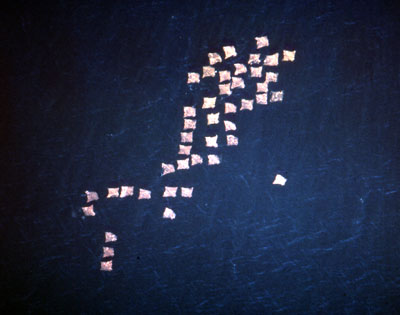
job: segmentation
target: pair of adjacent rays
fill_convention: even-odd
[[[225,69],[217,71],[214,65],[225,66],[219,53],[208,53],[210,65],[204,66],[202,76],[196,72],[189,72],[187,82],[189,86],[199,84],[201,80],[215,77],[219,73],[219,95],[230,97],[234,89],[245,89],[243,75],[250,74],[250,79],[261,79],[264,67],[275,67],[279,65],[279,59],[284,62],[294,62],[296,51],[283,50],[282,54],[277,53],[266,55],[264,60],[260,60],[261,52],[249,54],[248,64],[250,69],[242,63],[234,63],[235,72],[232,76],[230,71]],[[188,106],[183,108],[184,124],[178,155],[185,155],[185,159],[177,160],[177,165],[161,163],[162,169],[161,177],[177,171],[184,172],[198,164],[203,164],[203,158],[198,154],[191,154],[193,138],[193,133],[196,128],[196,108]],[[265,72],[265,81],[257,83],[256,105],[268,105],[268,98],[270,103],[283,101],[283,91],[269,91],[268,83],[278,81],[278,72]],[[114,255],[114,249],[107,244],[116,242],[118,238],[114,233],[106,231],[104,240],[107,245],[103,247],[103,252],[100,271],[113,271],[112,259]],[[172,187],[166,186],[162,197],[177,197],[178,193],[184,198],[192,198],[194,187]],[[134,196],[134,186],[122,186],[109,189],[106,198],[125,198]],[[87,205],[82,208],[83,214],[88,217],[95,217],[94,204],[99,198],[98,193],[93,191],[86,191]],[[236,129],[236,124],[229,120],[224,120],[225,131],[227,132],[226,139],[227,146],[238,146],[238,139],[233,133]],[[235,46],[223,46],[224,60],[231,60],[237,57]],[[208,111],[215,109],[216,98],[204,97],[202,109]],[[214,150],[218,147],[218,136],[204,138],[206,147]],[[257,50],[268,47],[269,43],[267,36],[255,37]],[[208,165],[212,167],[221,163],[220,156],[213,154],[207,154]],[[237,113],[237,106],[226,101],[224,117]],[[219,112],[207,114],[207,125],[219,124]],[[250,100],[242,99],[240,110],[253,110],[254,99]],[[166,206],[162,218],[172,220],[176,218],[175,212]],[[140,188],[138,194],[138,199],[151,199],[151,191]],[[285,185],[286,179],[278,173],[273,183],[279,185]]]

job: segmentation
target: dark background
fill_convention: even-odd
[[[276,312],[287,313],[395,313],[400,311],[399,106],[399,9],[390,1],[80,1],[14,1],[2,10],[1,43],[1,214],[1,309],[29,313],[169,313],[256,314]],[[198,103],[207,86],[187,88],[187,71],[200,71],[209,51],[219,51],[223,45],[234,44],[242,56],[255,51],[254,36],[269,35],[272,50],[297,49],[296,62],[280,66],[280,82],[275,87],[285,89],[285,102],[236,116],[240,146],[232,150],[222,147],[223,165],[211,169],[200,166],[188,175],[174,174],[168,179],[160,177],[160,163],[175,160],[182,120],[182,105]],[[105,195],[105,188],[125,184],[152,189],[154,198],[144,203],[133,200],[101,201],[96,205],[97,217],[84,219],[80,210],[86,199],[82,194],[87,188]],[[160,219],[165,205],[159,196],[164,184],[195,185],[194,198],[169,204],[178,215],[174,221]],[[99,271],[105,229],[116,233],[119,239],[115,246],[114,270],[111,274]],[[277,172],[289,179],[284,188],[270,185]]]

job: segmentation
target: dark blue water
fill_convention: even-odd
[[[52,1],[36,3],[17,2],[3,16],[2,99],[2,210],[1,308],[27,313],[248,314],[280,313],[289,314],[327,313],[346,314],[400,313],[400,282],[399,51],[399,9],[388,1],[347,2],[333,1],[145,1],[141,3]],[[186,85],[187,71],[200,71],[210,51],[220,51],[223,45],[234,45],[243,56],[255,51],[254,36],[269,35],[271,50],[296,49],[296,62],[282,65],[276,89],[285,89],[284,102],[239,114],[236,119],[240,144],[237,148],[221,148],[223,163],[218,167],[199,166],[184,176],[179,172],[168,177],[160,177],[160,163],[175,160],[182,123],[182,105],[200,104],[202,95],[211,89],[207,84],[190,88]],[[131,199],[99,201],[96,205],[97,217],[84,219],[80,209],[85,203],[84,190],[89,189],[104,195],[108,186],[133,185],[153,190],[153,198],[146,203]],[[114,272],[99,272],[105,229],[114,232],[119,238],[115,245]],[[165,202],[161,196],[164,185],[195,185],[193,199]],[[174,221],[161,219],[165,205],[175,210],[177,217]],[[285,187],[270,185],[278,172],[289,179]]]

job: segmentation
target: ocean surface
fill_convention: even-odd
[[[400,314],[400,54],[400,8],[390,1],[159,1],[36,1],[13,1],[2,14],[1,103],[1,221],[2,246],[0,310],[4,313],[61,314],[317,314]],[[234,117],[239,143],[238,147],[219,146],[220,166],[201,165],[161,177],[161,163],[173,163],[177,158],[184,106],[195,106],[202,120],[202,97],[218,94],[214,79],[202,80],[200,84],[187,85],[187,72],[201,72],[210,52],[222,52],[222,46],[235,45],[239,62],[247,63],[249,53],[257,53],[254,37],[267,35],[269,39],[268,53],[296,50],[296,61],[279,64],[279,81],[272,86],[276,90],[284,90],[284,101],[263,106],[254,104],[254,111],[239,111]],[[112,272],[100,271],[105,230],[117,234]],[[108,187],[135,185],[134,198],[104,199]],[[162,198],[164,186],[194,187],[193,198]],[[96,191],[102,197],[95,204],[96,217],[84,217],[81,208],[86,205],[85,190]],[[235,102],[254,96],[255,81],[246,78],[246,87],[231,98]],[[198,122],[194,141],[201,144],[209,129]],[[151,200],[136,200],[139,187],[153,191]],[[175,210],[175,221],[161,218],[165,207]],[[277,173],[288,179],[285,186],[271,185]],[[222,124],[211,128],[223,138]],[[207,151],[199,146],[201,155]]]

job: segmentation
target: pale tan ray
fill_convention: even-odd
[[[192,154],[191,157],[191,164],[192,166],[198,164],[202,164],[203,162],[203,160],[201,156],[196,154]]]
[[[238,144],[238,138],[232,135],[227,135],[227,145],[230,146],[237,146]]]
[[[266,105],[268,104],[267,95],[269,94],[265,93],[262,93],[264,94],[256,94],[256,103],[262,105]]]
[[[245,88],[245,84],[243,79],[239,77],[232,77],[232,80],[231,89],[240,88],[244,89]]]
[[[226,59],[237,56],[237,54],[236,50],[234,46],[224,46],[223,48],[225,55],[225,59]]]
[[[184,143],[189,143],[193,142],[193,132],[181,132],[181,142]]]
[[[95,201],[99,200],[99,197],[97,192],[91,191],[85,191],[85,192],[87,199],[87,203],[90,203],[91,201]]]
[[[286,183],[287,179],[281,175],[279,174],[277,174],[272,184],[277,185],[279,185],[284,186]]]
[[[262,83],[257,83],[257,93],[262,93],[260,92],[267,93],[268,91],[268,83],[270,82],[260,82]]]
[[[96,215],[94,211],[94,206],[92,205],[86,207],[82,207],[82,210],[85,216],[94,216]]]
[[[171,209],[167,207],[166,207],[163,213],[163,218],[168,219],[174,220],[176,217],[176,216],[175,212]]]
[[[215,77],[216,73],[216,71],[214,67],[208,66],[203,66],[203,76],[202,76],[203,78],[208,77]]]
[[[208,155],[208,165],[216,165],[220,164],[220,159],[217,155],[213,154],[209,154],[211,155]]]
[[[175,168],[173,164],[166,164],[162,163],[162,167],[163,171],[162,176],[167,175],[165,174],[173,173],[175,172]]]
[[[207,124],[209,125],[214,124],[218,124],[219,122],[219,117],[220,113],[212,113],[207,115]]]
[[[113,242],[117,241],[118,238],[117,237],[114,233],[110,232],[105,232],[105,243]]]
[[[238,75],[243,74],[247,72],[247,67],[243,64],[238,63],[234,64],[235,68],[235,73],[233,74]]]
[[[195,188],[191,187],[181,187],[181,196],[184,198],[192,198],[193,190]]]
[[[139,194],[138,198],[139,200],[144,199],[151,199],[151,191],[143,189],[139,189]]]
[[[101,262],[101,265],[100,270],[103,271],[112,271],[113,269],[112,260],[104,262]]]
[[[132,186],[121,186],[121,189],[120,198],[124,198],[129,196],[133,196],[134,192],[134,187]]]
[[[204,97],[203,99],[203,103],[202,108],[205,109],[215,108],[216,98],[217,97]]]
[[[262,77],[262,71],[263,67],[261,66],[257,67],[252,67],[250,68],[251,72],[251,77],[260,78]]]
[[[268,55],[267,55],[264,61],[264,65],[267,66],[278,66],[279,62],[279,53],[274,53],[276,54]]]
[[[177,194],[178,187],[173,187],[165,186],[165,191],[164,189],[163,197],[171,197],[175,198]]]
[[[115,187],[117,188],[108,188],[108,193],[107,198],[115,198],[119,197],[119,187]]]
[[[236,124],[230,121],[226,120],[224,120],[225,131],[227,132],[228,131],[235,131],[237,129]]]
[[[181,160],[177,160],[177,170],[184,170],[189,169],[189,158]]]
[[[232,93],[230,87],[230,83],[226,83],[228,84],[220,84],[219,87],[219,94],[222,95],[231,95]]]
[[[178,154],[181,155],[190,155],[190,154],[192,147],[192,146],[183,145],[179,145],[179,150]]]
[[[184,118],[191,117],[196,117],[196,109],[193,107],[184,107]]]
[[[257,48],[258,49],[265,47],[268,47],[269,45],[269,41],[267,37],[268,36],[264,36],[260,37],[255,37]]]
[[[261,63],[260,56],[260,54],[251,54],[250,53],[249,58],[248,64],[253,65],[255,65]]]
[[[240,110],[242,111],[243,110],[248,110],[252,111],[253,110],[253,106],[254,100],[250,100],[242,99],[241,102],[241,106]]]
[[[222,60],[221,56],[217,53],[210,53],[208,54],[209,60],[210,65],[214,65],[214,64],[222,62]]]
[[[226,70],[221,70],[223,71],[219,71],[219,82],[222,82],[231,80],[231,72]]]
[[[234,113],[238,112],[237,111],[237,107],[233,104],[228,102],[226,103],[225,104],[225,114]]]
[[[265,78],[265,82],[277,82],[278,80],[278,73],[270,72],[266,72]]]
[[[190,84],[196,83],[200,83],[200,75],[199,73],[189,72],[188,74],[188,78],[187,83]]]
[[[275,102],[282,101],[283,99],[283,93],[284,95],[283,91],[276,91],[271,93],[270,102]]]
[[[209,137],[205,137],[206,145],[206,147],[211,147],[218,148],[218,142],[217,144],[218,136],[219,135],[214,135],[216,136]]]
[[[192,129],[196,129],[196,120],[190,119],[184,119],[184,125],[183,129],[185,130]]]
[[[296,59],[295,58],[296,51],[293,51],[283,50],[283,57],[282,61],[288,61],[292,62]]]
[[[108,247],[103,247],[103,256],[102,256],[103,258],[114,257],[114,248]]]

